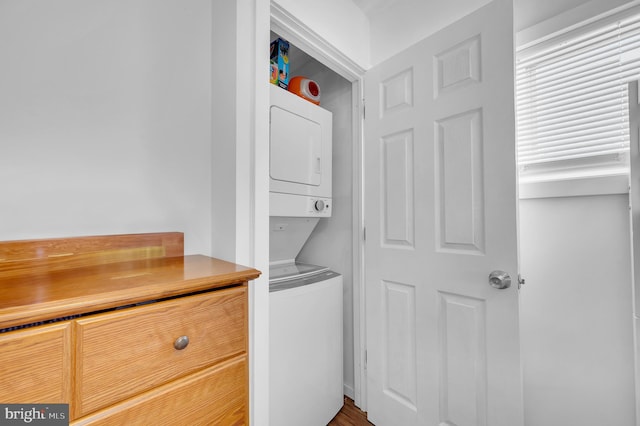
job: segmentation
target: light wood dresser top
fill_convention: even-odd
[[[162,233],[158,234],[143,234],[9,242],[0,242],[0,329],[68,316],[88,313],[238,284],[245,284],[261,275],[258,270],[217,259],[199,255],[182,256],[182,233]]]

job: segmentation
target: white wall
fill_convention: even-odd
[[[269,2],[264,0],[56,0],[1,0],[0,9],[0,240],[80,235],[168,231],[184,231],[186,253],[213,254],[267,271],[268,267],[268,166],[255,158],[266,158],[268,127],[268,67],[268,54]],[[265,424],[268,415],[268,279],[266,274],[250,284],[251,424]]]
[[[423,0],[392,1],[386,9],[381,9],[369,15],[370,25],[371,64],[375,65],[385,60],[450,24],[490,2],[490,0],[423,1]]]
[[[318,35],[343,53],[364,69],[368,68],[370,63],[370,53],[369,22],[361,10],[357,8],[351,0],[272,0]]]
[[[632,308],[628,199],[627,195],[604,195],[600,196],[549,198],[520,200],[520,239],[521,271],[527,282],[521,292],[521,321],[524,376],[525,417],[527,426],[558,426],[565,425],[598,426],[604,425],[635,426]]]
[[[113,0],[109,1],[89,0],[8,0],[0,2],[0,204],[0,236],[2,240],[82,235],[166,231],[185,232],[186,253],[209,253],[211,246],[211,62],[211,2],[207,0]]]
[[[212,57],[218,59],[217,64],[224,62],[224,78],[220,72],[213,72],[209,77],[211,82],[212,104],[211,122],[213,146],[211,169],[212,179],[212,256],[234,262],[236,258],[237,198],[236,180],[238,164],[236,164],[238,127],[237,110],[238,67],[243,66],[239,63],[238,50],[241,46],[237,36],[238,18],[236,0],[218,0],[212,12],[212,39],[216,41],[212,46]],[[223,40],[225,47],[223,55],[221,49]]]
[[[525,417],[527,426],[549,426],[569,424],[592,426],[607,424],[626,426],[635,425],[635,413],[633,327],[631,296],[632,289],[631,276],[628,198],[627,194],[571,197],[563,197],[520,200],[521,271],[528,282],[522,290],[521,306],[522,352],[524,367]],[[631,2],[624,0],[561,1],[534,5],[527,0],[529,14],[520,20],[536,24],[522,29],[517,35],[517,44],[521,45],[543,38]],[[557,190],[572,189],[566,185],[556,185]]]

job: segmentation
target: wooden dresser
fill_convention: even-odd
[[[71,425],[179,425],[248,424],[248,281],[257,278],[260,271],[200,255],[183,256],[183,235],[179,233],[160,233],[9,242],[0,242],[0,403],[68,403]]]

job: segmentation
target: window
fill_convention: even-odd
[[[517,54],[516,73],[516,96],[518,160],[521,181],[570,177],[597,176],[628,173],[629,132],[627,106],[627,82],[640,78],[640,13],[636,10],[635,14],[626,13],[625,17],[616,17],[580,28],[522,50]]]

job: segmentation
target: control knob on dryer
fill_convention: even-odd
[[[318,212],[322,212],[325,208],[325,204],[323,200],[316,200],[314,203],[314,209]]]

